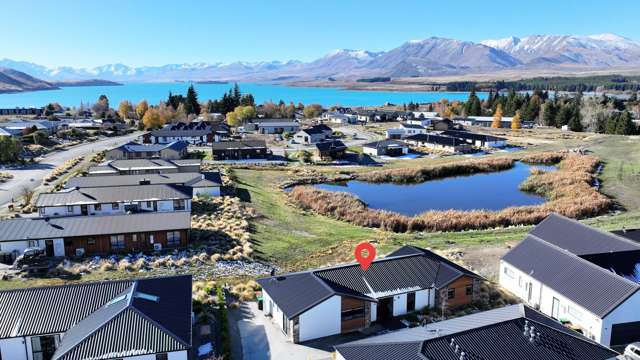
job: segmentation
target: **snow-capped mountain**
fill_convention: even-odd
[[[556,65],[560,64],[588,66],[593,67],[605,67],[631,65],[640,64],[640,44],[629,39],[613,34],[600,34],[586,36],[564,35],[535,35],[522,38],[512,37],[496,40],[485,40],[480,43],[505,52],[520,60],[524,65]]]
[[[47,81],[99,79],[123,82],[152,82],[183,80],[291,81],[298,80],[354,79],[377,76],[402,77],[479,73],[485,73],[509,69],[519,70],[536,69],[555,69],[563,71],[616,68],[634,66],[640,67],[640,43],[614,34],[599,34],[586,36],[566,35],[534,35],[521,38],[515,37],[477,42],[433,37],[422,40],[412,40],[386,52],[339,49],[311,62],[287,61],[250,62],[173,64],[157,66],[132,67],[122,64],[109,64],[92,68],[55,67],[51,68],[27,62],[4,59],[0,60],[0,66],[14,69]]]

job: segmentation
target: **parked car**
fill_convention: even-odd
[[[625,358],[632,360],[640,360],[640,342],[636,342],[629,344],[625,349],[624,354]]]

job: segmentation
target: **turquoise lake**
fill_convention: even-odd
[[[260,104],[270,100],[276,102],[281,101],[307,104],[317,103],[327,106],[335,105],[350,106],[361,106],[382,105],[386,103],[400,104],[412,102],[431,102],[443,99],[464,101],[469,97],[467,92],[406,92],[346,90],[337,88],[296,87],[282,85],[247,83],[239,83],[240,88],[243,93],[250,93],[254,95],[256,102]],[[120,86],[106,86],[66,87],[59,90],[42,91],[8,94],[0,94],[0,108],[25,107],[40,107],[52,102],[57,102],[64,106],[79,106],[81,102],[85,104],[95,102],[102,93],[108,97],[112,106],[116,107],[121,100],[128,100],[136,103],[141,100],[145,99],[151,104],[156,104],[161,100],[166,100],[169,92],[176,94],[185,94],[189,83],[130,83]],[[199,96],[200,101],[219,98],[232,87],[233,83],[227,84],[194,84]],[[480,98],[486,99],[487,93],[477,93]]]

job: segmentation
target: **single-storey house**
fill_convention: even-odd
[[[0,319],[0,358],[8,360],[78,360],[101,359],[144,360],[189,360],[192,346],[192,280],[190,275],[94,282],[58,286],[38,287],[0,291],[1,314]]]
[[[465,118],[455,118],[453,122],[466,126],[474,126],[487,127],[491,127],[493,120],[493,116],[468,116]],[[501,128],[510,128],[513,117],[505,117],[503,116],[501,120]]]
[[[140,159],[161,158],[171,160],[181,159],[187,155],[188,143],[181,141],[177,141],[166,144],[142,144],[131,142],[105,151],[105,160]]]
[[[365,272],[358,264],[343,265],[296,273],[284,274],[257,280],[263,289],[263,313],[277,325],[291,342],[297,343],[337,334],[343,334],[368,328],[372,324],[426,308],[452,308],[469,304],[478,297],[481,278],[472,272],[430,251],[412,246],[403,246],[383,259],[375,260]]]
[[[335,346],[337,360],[530,360],[615,360],[617,353],[578,334],[539,312],[522,304],[517,304],[411,328],[403,329]]]
[[[302,129],[296,133],[295,133],[293,138],[296,143],[303,144],[311,144],[323,141],[332,137],[333,131],[329,126],[323,124],[319,124],[308,128]]]
[[[496,148],[505,147],[507,144],[507,139],[500,137],[490,135],[474,133],[465,131],[448,130],[440,133],[442,135],[458,138],[463,140],[475,147],[482,148]]]
[[[166,144],[178,141],[183,141],[195,145],[206,144],[219,141],[229,134],[229,128],[224,124],[212,124],[208,122],[194,122],[188,123],[168,124],[158,130],[153,130],[148,133],[142,135],[141,139],[143,143],[160,144]]]
[[[431,128],[436,131],[444,131],[448,130],[453,129],[455,125],[453,121],[445,118],[446,119],[432,119],[431,124]]]
[[[405,120],[407,124],[415,125],[418,125],[426,128],[427,127],[431,125],[434,120],[441,120],[441,118],[427,117],[414,117],[410,119]]]
[[[172,185],[183,186],[191,188],[194,197],[201,194],[207,194],[211,196],[219,196],[222,182],[219,172],[215,171],[199,173],[194,172],[182,173],[158,174],[130,175],[74,177],[68,180],[65,185],[66,189],[77,188],[115,187],[141,185]]]
[[[326,121],[328,121],[332,123],[344,125],[353,124],[357,123],[358,120],[357,115],[338,112],[324,112],[321,118]]]
[[[313,156],[316,161],[329,161],[342,158],[346,154],[347,147],[342,141],[338,140],[332,140],[316,143],[315,144],[315,148],[313,151]]]
[[[261,134],[282,134],[286,132],[292,134],[298,132],[300,125],[297,121],[275,121],[271,122],[257,122],[257,131]]]
[[[232,160],[255,159],[265,159],[269,157],[270,153],[264,140],[239,140],[235,141],[226,141],[214,143],[212,145],[212,155],[214,160]]]
[[[42,132],[48,135],[54,134],[57,130],[59,124],[55,121],[43,120],[32,120],[12,119],[5,122],[0,122],[0,128],[2,128],[6,131],[15,135],[20,134],[24,131],[28,129],[34,129]]]
[[[622,346],[640,339],[640,244],[626,238],[590,227],[560,215],[552,214],[542,221],[522,241],[503,256],[500,262],[500,285],[531,306],[559,321],[570,324],[586,336],[606,346]]]
[[[21,107],[16,107],[14,108],[0,108],[0,115],[30,115],[41,116],[43,112],[43,108],[35,108],[31,107],[27,108]]]
[[[465,141],[457,138],[446,136],[431,134],[416,134],[408,137],[404,139],[405,142],[414,146],[427,148],[440,151],[451,152],[449,153],[467,152],[472,150],[472,146]]]
[[[70,188],[58,192],[40,193],[37,198],[35,205],[40,216],[47,217],[91,215],[122,214],[144,212],[162,212],[191,211],[192,187],[164,184],[158,185],[134,185],[113,187],[77,188]]]
[[[404,122],[406,123],[401,123],[399,127],[395,128],[390,128],[386,130],[386,139],[403,139],[410,136],[418,134],[427,134],[427,129],[420,125],[411,124]]]
[[[395,140],[383,140],[369,143],[362,145],[363,149],[363,153],[372,156],[399,156],[403,155],[408,154],[409,150],[407,145],[403,142]]]
[[[162,159],[130,159],[126,160],[112,160],[100,165],[89,168],[87,172],[90,176],[119,175],[154,174],[164,174],[186,172],[192,173],[199,172],[201,161],[200,159],[168,160]]]
[[[0,220],[0,252],[6,252],[18,255],[28,248],[36,247],[45,250],[47,256],[53,256],[57,257],[83,255],[106,254],[117,252],[144,251],[158,250],[166,247],[173,248],[187,246],[189,239],[189,231],[191,227],[191,219],[190,212],[183,211],[179,212],[161,212],[130,214],[83,216],[76,216],[52,218],[16,218]]]

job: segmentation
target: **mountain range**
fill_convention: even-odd
[[[600,34],[587,36],[567,35],[534,35],[521,38],[515,37],[475,42],[435,37],[409,41],[389,51],[373,52],[362,50],[337,50],[311,62],[291,61],[255,62],[172,64],[157,66],[133,67],[121,64],[111,64],[90,68],[57,67],[52,68],[28,62],[5,59],[0,60],[0,66],[17,70],[46,81],[71,81],[97,79],[126,82],[199,81],[205,80],[270,81],[286,82],[291,81],[345,80],[375,77],[390,77],[394,78],[489,73],[505,70],[555,69],[569,73],[580,70],[601,70],[627,68],[640,68],[640,43],[614,34]]]

